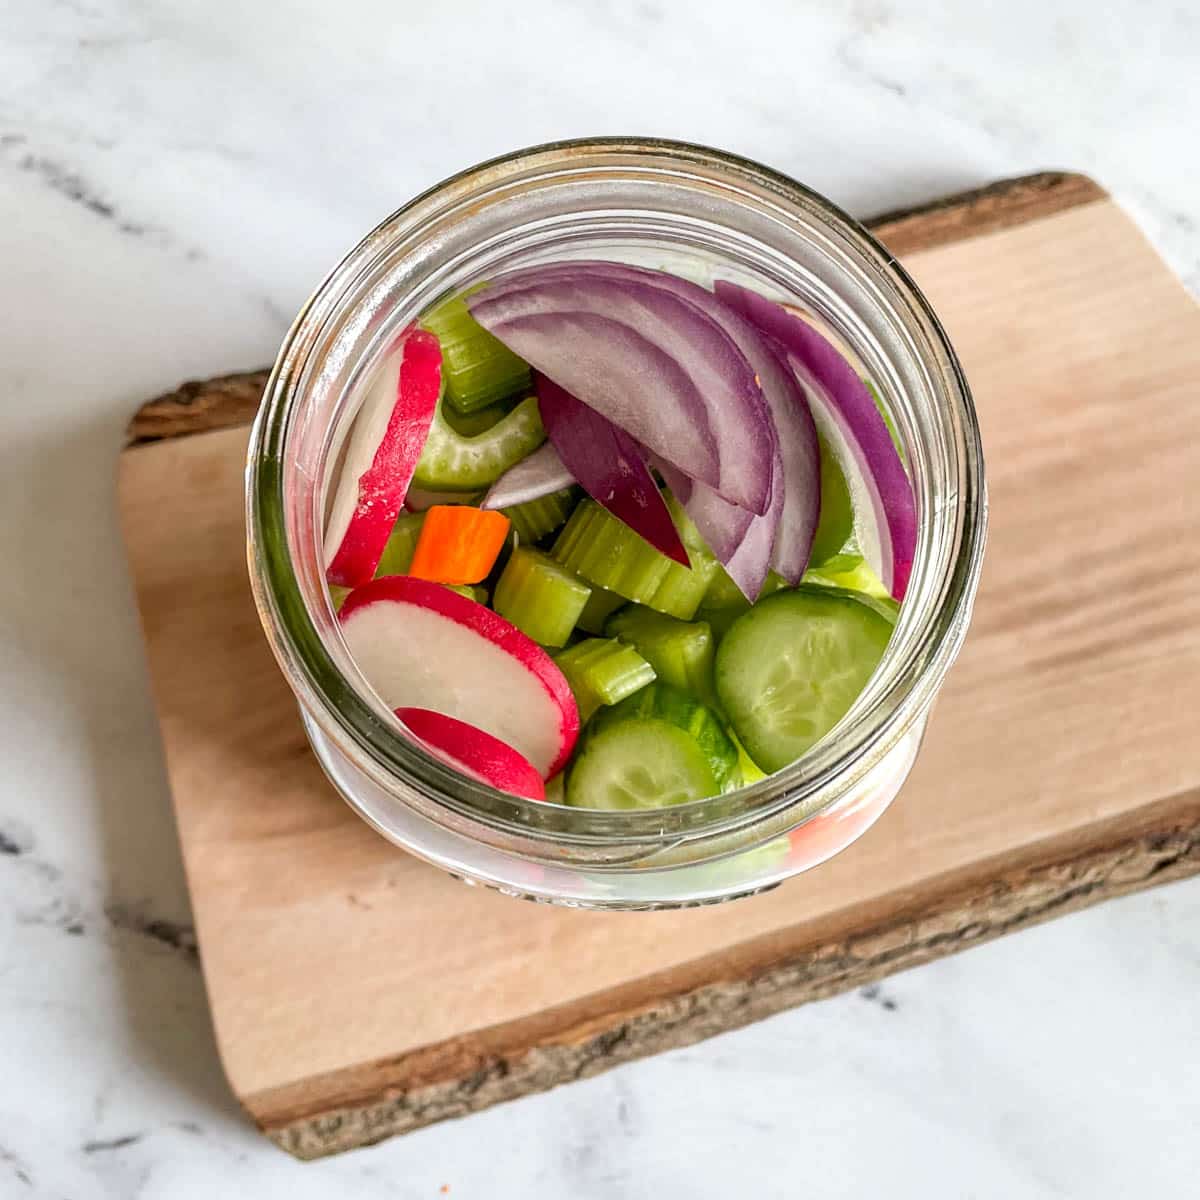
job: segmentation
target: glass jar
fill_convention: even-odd
[[[413,200],[370,233],[326,279],[299,315],[279,353],[252,436],[247,479],[249,562],[255,598],[268,639],[294,693],[315,754],[335,787],[360,816],[391,841],[465,880],[533,900],[589,908],[662,908],[720,901],[760,891],[825,860],[864,832],[896,796],[914,760],[934,698],[963,640],[978,582],[986,519],[982,458],[972,402],[954,353],[928,304],[892,255],[853,220],[802,185],[753,162],[693,145],[632,138],[559,143],[516,153],[465,171]],[[802,307],[853,355],[876,386],[901,440],[918,505],[919,535],[913,571],[896,629],[876,673],[843,721],[809,755],[766,779],[727,795],[653,811],[595,811],[525,800],[474,782],[441,763],[407,736],[348,656],[323,578],[321,525],[336,446],[362,388],[399,332],[435,300],[515,267],[573,257],[622,259],[660,267],[705,283],[717,275]]]

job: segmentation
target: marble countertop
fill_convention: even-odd
[[[394,1197],[920,1197],[1194,1197],[1200,1160],[1200,879],[1107,905],[698,1046],[331,1161],[299,1165],[260,1139],[230,1099],[215,1055],[113,503],[112,465],[132,405],[187,378],[266,364],[309,289],[363,232],[407,197],[463,165],[522,144],[591,133],[644,132],[724,145],[793,173],[862,215],[1047,166],[1088,171],[1125,204],[1193,291],[1200,292],[1199,17],[1195,7],[1161,0],[1003,4],[666,0],[438,4],[99,0],[0,0],[0,680],[0,1198]]]

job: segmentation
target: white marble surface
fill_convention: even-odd
[[[669,0],[496,3],[0,0],[0,916],[0,1198],[171,1197],[606,1197],[1186,1197],[1200,1186],[1200,880],[1119,902],[686,1050],[330,1162],[301,1166],[264,1143],[238,1115],[215,1057],[200,974],[187,948],[187,909],[139,644],[115,524],[110,478],[123,424],[135,401],[188,377],[265,364],[308,289],[362,232],[408,196],[464,164],[521,144],[586,133],[643,131],[724,145],[797,174],[862,215],[1042,166],[1088,170],[1129,206],[1193,290],[1200,290],[1200,17],[1194,4],[1149,0],[986,4]]]

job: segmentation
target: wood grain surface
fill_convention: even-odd
[[[230,376],[142,409],[120,467],[120,497],[218,1042],[232,1088],[267,1135],[301,1158],[343,1150],[689,1042],[1123,892],[1200,871],[1200,757],[1193,748],[1200,709],[1200,521],[1195,494],[1200,438],[1200,312],[1124,215],[1091,182],[1062,174],[1006,184],[925,214],[892,218],[879,228],[929,296],[954,339],[975,392],[987,452],[993,523],[973,630],[942,695],[914,774],[897,802],[858,844],[822,867],[762,896],[712,909],[609,915],[528,905],[460,884],[380,840],[334,796],[309,753],[290,695],[264,642],[246,584],[240,479],[247,432],[226,419],[262,381]]]

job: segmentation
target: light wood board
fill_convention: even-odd
[[[979,409],[989,472],[992,530],[973,628],[942,695],[913,777],[886,816],[844,855],[766,895],[720,907],[669,913],[593,914],[531,905],[462,885],[394,848],[359,822],[333,793],[309,753],[294,706],[258,626],[245,575],[241,480],[247,420],[265,377],[260,371],[190,385],[141,409],[120,465],[119,492],[219,1048],[232,1089],[269,1137],[301,1158],[336,1152],[677,1046],[1101,899],[1200,870],[1200,506],[1200,312],[1132,224],[1097,186],[1077,175],[1045,175],[1008,183],[876,225],[932,300],[963,360]]]

